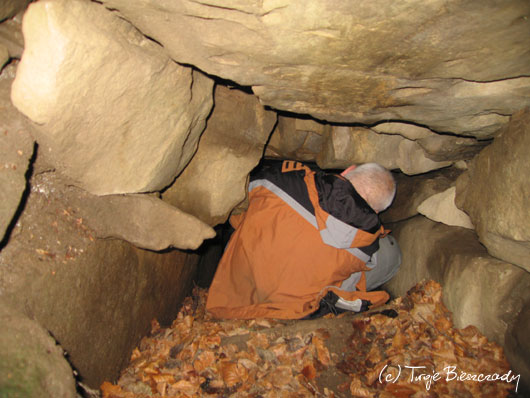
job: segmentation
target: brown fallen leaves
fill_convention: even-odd
[[[101,387],[104,398],[183,397],[219,396],[246,397],[313,397],[316,393],[321,397],[334,397],[334,393],[326,389],[319,390],[315,383],[318,371],[331,364],[330,354],[324,343],[326,332],[317,331],[302,335],[274,338],[263,332],[277,326],[282,326],[285,322],[272,320],[239,320],[213,321],[205,311],[206,291],[195,289],[193,297],[187,299],[171,328],[163,329],[154,321],[150,337],[145,337],[133,352],[129,367],[125,369],[116,385],[104,381]],[[239,335],[247,335],[246,343],[241,348],[232,343],[223,344],[222,339]]]
[[[265,320],[213,320],[205,311],[206,291],[197,289],[187,300],[170,329],[161,329],[157,322],[153,322],[151,335],[144,338],[132,354],[130,366],[124,370],[117,384],[103,383],[101,387],[103,398],[186,397],[322,397],[342,397],[346,396],[384,398],[463,397],[506,397],[516,384],[503,381],[489,382],[456,379],[464,372],[468,374],[504,374],[510,370],[499,345],[489,342],[473,326],[459,331],[453,327],[450,314],[441,301],[441,288],[437,283],[430,281],[416,285],[405,297],[395,300],[387,310],[362,314],[353,319],[352,337],[344,345],[344,351],[330,354],[325,342],[331,335],[323,328],[304,334],[299,332],[279,337],[270,332],[285,325],[287,321]],[[338,386],[324,386],[319,377],[322,371],[336,369],[349,376],[350,381]]]
[[[354,397],[377,397],[381,398],[400,397],[406,398],[411,397],[506,397],[516,384],[514,380],[498,380],[488,381],[486,376],[491,375],[493,379],[509,372],[510,368],[505,358],[501,347],[489,341],[472,325],[460,330],[453,327],[450,313],[441,301],[441,286],[431,280],[418,285],[411,289],[406,296],[392,302],[395,312],[392,317],[379,314],[357,318],[353,321],[354,332],[349,343],[350,349],[348,356],[337,365],[340,370],[350,375],[352,380],[349,386],[341,386],[343,390],[348,389]]]

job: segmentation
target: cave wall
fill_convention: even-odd
[[[30,190],[24,202],[24,209],[10,233],[9,243],[0,251],[0,300],[19,314],[32,320],[49,332],[66,353],[69,362],[79,373],[83,382],[96,387],[105,379],[115,378],[127,361],[134,346],[151,328],[151,320],[156,319],[163,324],[169,325],[176,315],[180,304],[189,291],[196,272],[198,257],[195,253],[176,250],[162,253],[137,248],[127,241],[116,239],[99,239],[85,221],[83,209],[91,204],[81,198],[71,199],[75,194],[53,172],[41,170],[37,165],[29,182]],[[38,370],[54,374],[58,362],[51,362],[47,368]],[[50,397],[61,396],[54,390],[48,392]],[[9,327],[1,332],[9,333]],[[70,379],[74,375],[70,369]]]
[[[13,0],[0,5],[0,201],[0,299],[18,315],[51,332],[87,384],[96,388],[103,379],[112,379],[141,335],[147,333],[152,317],[169,323],[196,274],[199,247],[232,212],[244,209],[247,175],[263,156],[314,162],[324,169],[342,169],[354,163],[376,161],[395,171],[399,190],[393,206],[380,216],[393,230],[404,250],[403,268],[388,288],[399,295],[423,277],[434,278],[444,285],[446,302],[460,327],[472,322],[490,338],[504,345],[512,366],[528,380],[530,351],[520,331],[528,329],[529,244],[530,194],[527,181],[530,91],[530,3],[522,0],[476,2],[403,0],[389,5],[385,2],[279,0],[274,2],[202,1],[43,0],[33,3]]]

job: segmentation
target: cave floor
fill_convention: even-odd
[[[415,285],[406,295],[384,306],[359,314],[348,313],[311,320],[213,320],[205,310],[206,291],[197,288],[187,300],[170,328],[161,328],[157,321],[153,321],[151,334],[144,338],[132,354],[130,364],[122,373],[117,383],[104,382],[101,387],[103,398],[186,397],[352,397],[514,397],[519,380],[506,360],[501,347],[489,341],[473,326],[458,330],[453,326],[450,313],[442,302],[442,288],[432,280]]]

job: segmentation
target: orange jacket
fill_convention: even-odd
[[[385,303],[389,298],[386,292],[366,292],[364,272],[355,292],[340,291],[341,282],[355,272],[368,270],[365,264],[378,247],[377,239],[384,231],[376,214],[356,192],[351,184],[340,176],[313,171],[298,162],[286,161],[280,167],[252,179],[249,188],[249,207],[245,213],[231,218],[231,222],[236,229],[229,241],[210,288],[206,308],[217,318],[268,318],[299,319],[318,310],[320,300],[330,290],[346,300],[364,299],[376,306]]]

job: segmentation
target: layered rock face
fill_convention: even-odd
[[[263,156],[314,162],[323,169],[342,169],[356,163],[377,162],[394,171],[399,188],[394,205],[380,216],[396,236],[403,250],[403,267],[387,288],[400,295],[422,278],[434,278],[444,286],[444,296],[458,326],[474,323],[486,335],[505,346],[512,366],[530,380],[530,354],[527,341],[530,275],[528,155],[530,90],[529,2],[524,0],[488,1],[372,1],[288,0],[266,1],[42,0],[32,3],[21,18],[28,1],[5,1],[0,7],[0,241],[0,298],[23,324],[29,318],[51,332],[89,386],[97,387],[103,379],[113,379],[153,317],[170,323],[195,274],[200,244],[216,235],[212,227],[226,221],[233,209],[244,210],[248,175]],[[37,349],[50,341],[39,340]]]
[[[105,378],[116,377],[140,338],[150,330],[152,318],[157,318],[161,323],[170,324],[177,312],[179,304],[188,292],[196,271],[197,254],[178,251],[159,253],[138,249],[128,242],[117,239],[97,239],[97,233],[89,225],[91,221],[84,217],[88,210],[93,209],[90,198],[78,190],[72,190],[52,172],[43,172],[36,163],[36,173],[30,181],[31,189],[24,205],[24,210],[10,234],[9,243],[0,251],[0,299],[18,313],[17,318],[27,316],[49,331],[67,354],[71,365],[77,369],[84,383],[96,387]],[[14,357],[2,350],[0,363],[13,363]],[[72,397],[76,395],[62,395],[50,393],[50,397]],[[120,222],[119,218],[108,218],[106,222]],[[10,333],[3,326],[1,333]],[[36,397],[41,395],[18,395]]]
[[[117,10],[144,33],[162,43],[171,57],[179,62],[194,65],[206,72],[250,86],[263,103],[274,108],[313,116],[319,119],[337,122],[375,123],[385,120],[405,120],[428,126],[436,131],[456,133],[484,138],[493,136],[509,115],[529,102],[530,78],[530,61],[527,42],[530,31],[526,17],[530,11],[530,4],[523,0],[499,1],[434,1],[406,0],[393,2],[391,8],[386,1],[313,1],[309,5],[304,0],[262,1],[157,1],[103,0],[104,5]]]
[[[499,135],[492,144],[478,155],[471,163],[469,171],[458,180],[457,187],[457,204],[470,215],[474,221],[480,240],[487,248],[489,253],[496,257],[518,265],[530,272],[530,232],[528,228],[530,217],[530,185],[528,179],[528,173],[530,169],[530,157],[527,150],[530,144],[530,109],[513,114],[511,122]]]

